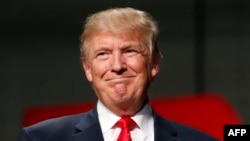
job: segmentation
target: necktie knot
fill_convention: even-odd
[[[115,124],[122,129],[128,128],[127,129],[131,130],[136,127],[136,124],[134,120],[129,117],[123,117]]]
[[[121,132],[117,140],[118,141],[131,141],[130,130],[131,130],[136,127],[136,123],[129,117],[123,117],[116,123],[116,127],[117,125],[120,129],[121,127]]]

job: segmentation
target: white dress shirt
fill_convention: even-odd
[[[148,103],[142,109],[133,116],[131,117],[136,123],[138,127],[137,127],[130,131],[132,141],[154,141],[154,120],[152,115],[152,111]],[[99,101],[98,100],[97,106],[97,110],[99,121],[104,139],[106,141],[116,141],[120,133],[121,129],[118,127],[114,127],[114,126],[116,123],[121,117],[118,116],[112,112]]]

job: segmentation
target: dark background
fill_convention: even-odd
[[[79,37],[82,31],[82,24],[87,15],[99,10],[105,9],[109,7],[124,6],[129,6],[145,10],[151,13],[159,23],[160,28],[159,45],[164,57],[159,75],[150,89],[150,97],[178,95],[190,93],[194,93],[198,91],[217,92],[224,97],[235,106],[245,123],[250,123],[250,62],[250,1],[246,0],[188,0],[170,0],[164,1],[140,0],[136,1],[130,0],[76,0],[72,1],[58,0],[45,0],[41,1],[23,0],[1,0],[0,19],[0,59],[1,63],[0,70],[0,139],[4,141],[11,141],[16,140],[21,124],[23,110],[28,107],[38,105],[59,104],[77,102],[82,102],[96,99],[83,73],[79,59]]]

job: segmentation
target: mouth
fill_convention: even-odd
[[[120,77],[109,78],[105,80],[109,82],[119,83],[123,83],[131,80],[136,76],[122,76]]]

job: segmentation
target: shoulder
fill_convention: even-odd
[[[80,118],[84,116],[84,114],[77,114],[75,115],[70,115],[54,118],[45,120],[32,125],[27,127],[25,127],[25,129],[30,130],[42,129],[47,128],[60,128],[65,126],[69,126],[69,128],[71,124],[72,126],[77,123],[80,119]]]
[[[64,116],[56,118],[46,120],[27,127],[23,128],[19,136],[19,141],[26,141],[31,140],[38,141],[42,141],[46,140],[47,141],[51,141],[58,140],[65,141],[70,139],[72,134],[74,134],[77,130],[75,126],[83,119],[86,117],[88,117],[89,114],[91,114],[91,110],[90,112],[73,115]]]
[[[174,137],[180,140],[191,141],[218,141],[218,140],[211,136],[203,132],[188,126],[182,124],[168,119],[166,119],[160,116],[156,115],[155,117],[157,121],[156,121],[159,127],[160,128],[164,128],[168,130],[168,132],[171,132]]]
[[[209,135],[203,132],[188,126],[172,121],[170,121],[170,123],[177,132],[177,136],[184,139],[189,138],[189,140],[196,141],[201,141],[199,140],[206,141],[216,141],[218,140]]]

